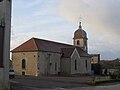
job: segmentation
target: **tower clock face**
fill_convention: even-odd
[[[1,3],[3,0],[0,0]]]

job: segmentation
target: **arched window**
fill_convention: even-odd
[[[26,67],[26,60],[24,58],[22,61],[22,69],[25,69]]]
[[[85,60],[86,68],[87,70],[87,60]]]
[[[87,41],[84,42],[85,48],[86,52],[87,50]]]
[[[77,45],[80,45],[80,41],[78,39],[77,41]]]
[[[25,75],[25,72],[23,70],[22,75]]]
[[[75,60],[75,70],[77,70],[77,60]]]
[[[55,72],[57,69],[57,63],[55,61]]]

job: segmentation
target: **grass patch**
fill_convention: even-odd
[[[94,85],[92,86],[97,85],[101,84],[106,83],[119,82],[120,82],[120,80],[112,79],[108,79],[110,80],[97,80],[93,81],[91,80],[86,82],[86,84],[90,85]]]

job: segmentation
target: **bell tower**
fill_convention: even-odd
[[[80,47],[86,52],[88,52],[87,41],[88,40],[86,32],[82,29],[82,26],[80,21],[79,26],[79,28],[74,32],[73,43],[73,45]]]

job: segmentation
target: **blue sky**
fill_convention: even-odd
[[[13,0],[12,17],[11,47],[11,49],[13,49],[27,40],[33,37],[35,37],[49,40],[72,44],[72,40],[74,32],[78,27],[79,19],[80,21],[79,17],[81,17],[82,25],[84,30],[87,32],[88,36],[88,43],[89,53],[100,53],[102,59],[109,59],[120,58],[120,41],[119,43],[120,35],[119,37],[120,32],[119,27],[120,29],[120,10],[119,12],[120,6],[120,0],[70,0]]]

